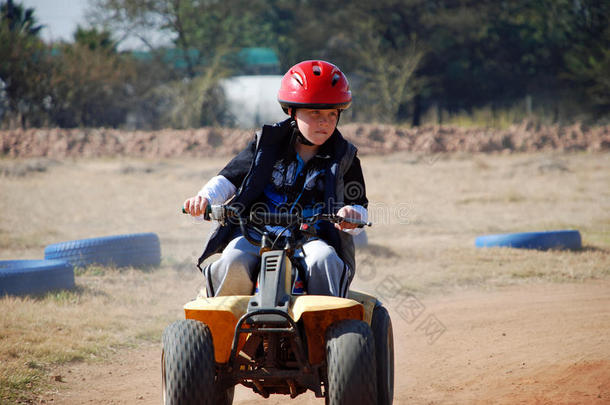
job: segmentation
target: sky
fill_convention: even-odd
[[[71,41],[73,38],[73,34],[78,24],[82,26],[86,26],[85,11],[89,4],[89,0],[17,0],[16,3],[21,3],[27,8],[35,8],[34,14],[40,24],[45,25],[41,32],[41,36],[46,42],[62,40]]]
[[[27,8],[33,8],[35,16],[39,24],[44,25],[43,29],[39,32],[42,38],[45,42],[61,41],[73,41],[73,35],[78,25],[84,27],[88,27],[88,23],[86,17],[86,12],[94,2],[91,0],[15,0],[16,3],[21,3]],[[126,38],[118,47],[119,50],[137,49],[146,49],[142,42],[134,38]],[[168,42],[166,36],[151,30],[148,34],[150,41],[154,44],[162,44]]]

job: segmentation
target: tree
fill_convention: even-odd
[[[594,112],[596,118],[607,117],[610,113],[610,28],[608,21],[610,14],[610,5],[607,1],[591,0],[578,0],[573,2],[571,15],[573,20],[567,27],[570,33],[569,37],[571,46],[563,55],[565,64],[560,76],[569,86],[578,89],[582,99]]]
[[[180,90],[182,96],[173,91],[165,92],[173,97],[182,97],[182,100],[175,99],[174,106],[179,105],[185,106],[183,113],[174,111],[171,115],[181,119],[172,121],[180,126],[197,126],[215,123],[216,119],[211,119],[210,108],[218,102],[216,89],[220,80],[229,76],[240,63],[236,55],[241,48],[267,41],[269,36],[268,27],[255,21],[255,16],[264,4],[262,0],[199,1],[195,0],[97,0],[97,22],[113,27],[125,37],[132,36],[139,38],[161,57],[164,52],[163,48],[156,48],[146,34],[152,30],[166,33],[180,53],[180,57],[185,61],[186,67],[184,73],[174,70],[174,78],[184,84],[176,83],[172,87]]]
[[[500,2],[485,0],[464,0],[459,2],[440,0],[426,3],[427,15],[422,19],[428,51],[416,74],[429,84],[425,101],[428,105],[437,104],[450,111],[470,110],[490,104],[493,108],[512,106],[528,96],[534,96],[540,104],[553,111],[553,120],[569,117],[574,110],[581,110],[585,99],[598,99],[602,105],[603,93],[608,94],[603,83],[608,74],[604,50],[608,49],[607,23],[609,14],[608,2],[601,0],[515,0]],[[583,95],[584,86],[591,90],[589,95]],[[579,98],[579,106],[572,102],[575,97]]]
[[[92,126],[111,126],[116,127],[123,124],[133,101],[133,85],[135,69],[131,63],[116,52],[110,33],[93,29],[78,28],[74,35],[75,42],[61,44],[55,48],[56,54],[53,59],[51,72],[49,102],[51,119],[61,127]]]
[[[92,51],[98,50],[102,50],[111,54],[117,52],[116,43],[112,38],[112,34],[108,31],[104,30],[100,31],[96,28],[85,29],[78,25],[74,35],[74,42],[87,47]]]
[[[422,83],[414,74],[424,53],[424,49],[418,38],[416,15],[422,0],[380,0],[375,2],[360,1],[347,4],[336,12],[328,14],[329,20],[324,22],[328,29],[321,35],[328,40],[320,41],[325,47],[323,54],[329,56],[350,75],[355,95],[352,117],[359,120],[385,122],[397,122],[404,121],[413,107],[413,99]]]
[[[4,84],[4,89],[8,102],[8,119],[25,127],[29,121],[40,122],[43,112],[43,103],[47,85],[45,48],[38,36],[41,26],[37,24],[33,9],[26,9],[20,4],[16,4],[11,0],[0,2],[0,79]]]
[[[36,37],[43,26],[37,24],[34,14],[34,10],[30,8],[26,9],[20,4],[16,4],[11,0],[7,0],[6,2],[0,3],[0,10],[3,19],[7,24],[10,31],[18,35],[22,35]]]

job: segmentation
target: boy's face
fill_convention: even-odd
[[[306,139],[315,145],[321,146],[333,133],[336,127],[338,119],[338,110],[334,109],[328,109],[324,110],[316,109],[296,109],[295,119],[300,131]]]

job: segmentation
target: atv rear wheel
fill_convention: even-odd
[[[377,405],[391,405],[393,401],[394,383],[394,348],[392,323],[389,315],[386,309],[382,306],[376,306],[373,312],[371,326],[375,341],[375,352],[377,372]]]
[[[162,375],[164,405],[216,405],[214,384],[215,378],[215,366],[212,336],[207,326],[200,322],[193,320],[182,320],[170,324],[165,330],[163,334]]]
[[[374,337],[370,328],[365,322],[354,320],[344,320],[330,327],[326,335],[327,373],[326,404],[333,405],[375,404],[377,400],[377,384]]]

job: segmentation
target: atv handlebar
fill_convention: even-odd
[[[335,214],[317,214],[310,217],[303,217],[299,215],[283,213],[252,212],[250,215],[250,221],[254,223],[275,226],[289,226],[297,224],[312,224],[320,220],[324,220],[333,223],[337,223],[346,222],[355,224],[360,228],[367,226],[372,226],[372,222],[367,222],[357,219],[346,218]]]
[[[208,204],[203,215],[205,220],[215,220],[220,222],[224,222],[228,217],[238,216],[237,210],[226,205],[214,205]],[[183,206],[182,209],[182,214],[189,214]]]
[[[310,217],[303,217],[300,215],[284,213],[253,212],[247,217],[242,216],[238,208],[227,205],[207,205],[204,215],[204,219],[218,221],[223,226],[230,220],[237,222],[240,228],[242,234],[250,243],[263,249],[269,246],[273,248],[280,237],[284,232],[283,230],[276,236],[273,242],[270,241],[268,232],[258,227],[267,225],[284,227],[284,230],[292,230],[296,233],[290,232],[287,240],[286,245],[290,251],[299,246],[307,239],[306,235],[311,236],[316,236],[316,230],[312,225],[321,220],[333,223],[340,223],[344,221],[350,223],[354,224],[359,228],[366,226],[372,226],[372,222],[367,222],[357,219],[345,218],[335,214],[316,214]],[[260,240],[253,238],[249,233],[249,229],[253,230],[262,236]],[[182,213],[188,214],[183,206]],[[302,236],[295,238],[295,233]]]
[[[372,226],[371,222],[363,221],[359,219],[348,218],[334,214],[317,214],[306,218],[299,215],[286,213],[252,212],[249,217],[249,221],[255,224],[277,226],[291,226],[299,224],[312,224],[320,220],[327,221],[333,223],[338,223],[345,222],[357,225],[358,229],[367,226]],[[204,215],[204,219],[209,220],[216,220],[223,223],[228,217],[239,217],[239,212],[234,208],[227,205],[207,205]],[[183,206],[182,213],[188,214]]]

